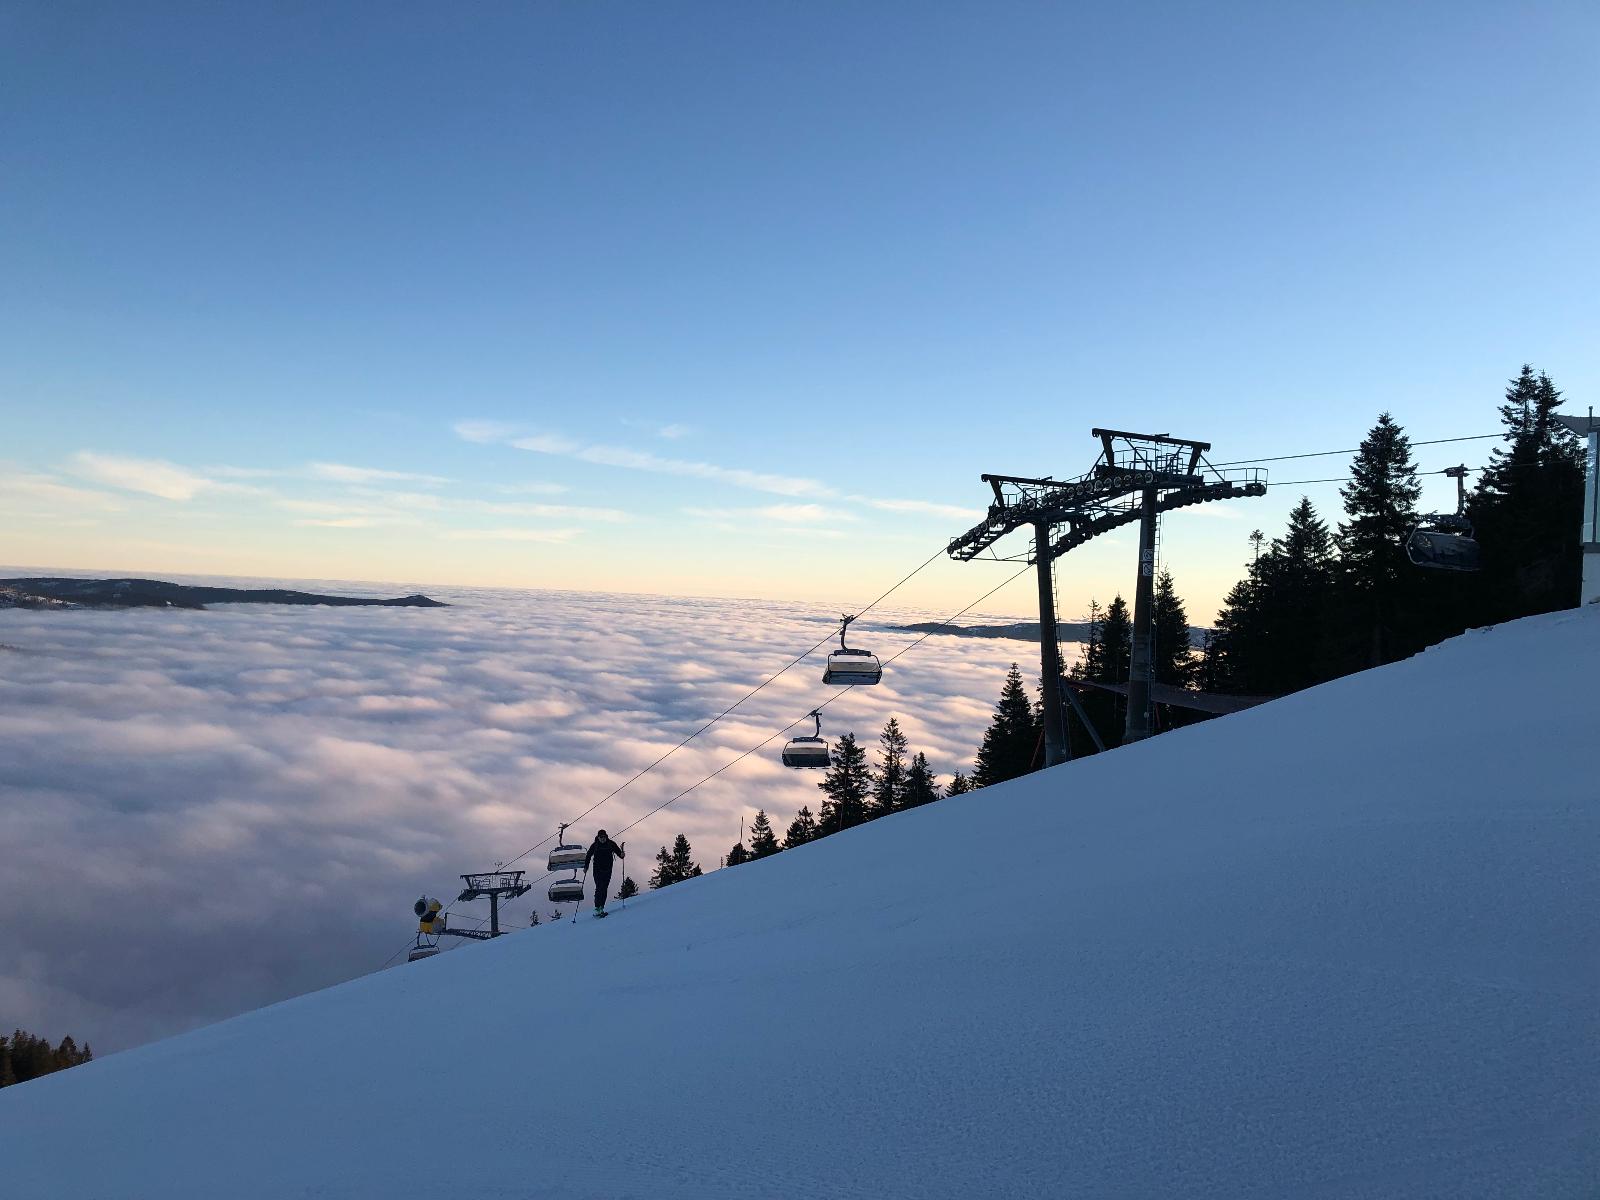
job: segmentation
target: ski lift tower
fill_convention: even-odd
[[[491,901],[489,938],[500,937],[499,914],[499,905],[501,898],[514,899],[531,890],[531,885],[523,882],[524,871],[506,871],[498,869],[490,872],[462,875],[465,887],[458,897],[458,902],[466,902],[486,897]]]
[[[1087,474],[1063,480],[983,474],[980,478],[991,486],[994,498],[983,521],[948,544],[949,557],[966,562],[982,556],[1003,561],[1025,561],[1037,566],[1043,683],[1045,766],[1067,760],[1059,681],[1063,675],[1058,644],[1053,564],[1057,558],[1100,535],[1136,521],[1140,523],[1139,573],[1136,584],[1125,741],[1138,741],[1151,734],[1151,711],[1153,594],[1159,518],[1162,513],[1205,502],[1266,494],[1266,472],[1256,467],[1221,471],[1204,462],[1209,442],[1097,428],[1091,434],[1101,441],[1101,455]],[[1032,549],[1003,559],[992,549],[1003,537],[1024,525],[1033,527]]]

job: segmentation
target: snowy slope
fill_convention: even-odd
[[[372,1198],[1180,1196],[1218,1197],[1593,1196],[1600,1187],[1600,824],[1590,698],[1600,674],[1600,608],[1471,633],[1419,657],[1213,723],[916,812],[633,902],[612,920],[547,926],[335,988],[0,1093],[0,1152],[11,1197],[349,1197]]]

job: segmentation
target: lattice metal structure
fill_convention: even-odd
[[[462,875],[465,887],[458,897],[458,902],[466,902],[487,897],[491,902],[490,928],[487,936],[491,938],[500,936],[499,917],[499,905],[501,898],[514,899],[531,890],[531,885],[523,882],[524,871],[506,871],[498,869],[494,871]]]
[[[949,556],[963,562],[983,556],[1002,560],[993,547],[1013,531],[1031,525],[1034,536],[1028,551],[1003,557],[1005,561],[1025,561],[1038,566],[1042,671],[1045,681],[1061,678],[1052,571],[1053,560],[1100,535],[1136,521],[1141,523],[1139,579],[1136,588],[1126,741],[1137,741],[1150,733],[1151,619],[1157,524],[1161,513],[1212,501],[1265,495],[1267,473],[1258,467],[1220,471],[1204,461],[1210,443],[1167,436],[1097,428],[1091,434],[1101,441],[1101,455],[1087,474],[1062,480],[985,474],[980,478],[991,486],[994,498],[983,521],[948,543]],[[1065,761],[1066,749],[1059,687],[1044,686],[1046,766]]]

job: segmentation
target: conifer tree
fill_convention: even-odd
[[[735,844],[726,857],[726,865],[730,867],[742,864],[750,860],[750,855],[743,842],[739,841]]]
[[[1152,619],[1154,632],[1153,661],[1155,682],[1186,689],[1193,684],[1196,666],[1190,639],[1190,628],[1184,603],[1177,593],[1170,569],[1163,568],[1157,576],[1153,596]]]
[[[872,775],[869,820],[893,813],[903,806],[907,770],[905,760],[908,742],[895,717],[890,716],[880,736],[880,763]]]
[[[817,837],[824,837],[858,825],[867,820],[867,800],[870,793],[871,775],[864,750],[856,743],[853,733],[844,733],[835,746],[832,765],[818,785],[827,797],[822,804],[817,821]]]
[[[939,799],[939,789],[925,754],[919,751],[914,755],[910,766],[907,771],[901,807],[908,809],[918,807]]]
[[[701,868],[691,860],[691,848],[686,836],[680,833],[675,839],[672,847],[671,862],[676,882],[701,875]]]
[[[973,786],[968,776],[961,772],[956,772],[953,776],[951,782],[945,789],[945,796],[951,796],[960,795],[973,790]]]
[[[1505,430],[1503,445],[1495,449],[1471,499],[1469,514],[1484,556],[1482,611],[1472,615],[1479,622],[1498,621],[1552,610],[1578,603],[1582,555],[1573,532],[1582,510],[1584,449],[1577,436],[1557,420],[1563,396],[1547,375],[1524,365],[1519,376],[1508,384],[1500,413]]]
[[[1418,647],[1409,643],[1409,628],[1417,619],[1412,607],[1418,591],[1404,545],[1417,520],[1416,502],[1421,492],[1411,457],[1409,438],[1385,412],[1364,439],[1352,463],[1350,483],[1341,488],[1347,515],[1337,534],[1345,597],[1359,615],[1364,637],[1349,647],[1349,667],[1378,665],[1401,658]]]
[[[759,810],[751,826],[751,836],[750,853],[752,859],[760,859],[780,852],[780,847],[776,838],[768,817],[764,810]]]
[[[617,899],[622,900],[638,895],[639,889],[636,883],[629,876],[625,876],[617,892]]]
[[[683,876],[678,875],[671,852],[663,845],[659,849],[655,859],[656,867],[649,880],[649,886],[653,889],[659,889],[681,881]]]
[[[808,806],[803,806],[788,828],[781,847],[786,850],[793,849],[814,840],[817,836],[817,824]]]
[[[1034,705],[1028,697],[1017,665],[1012,663],[993,717],[976,757],[973,781],[977,787],[984,787],[1024,775],[1031,771],[1040,734],[1040,726]]]

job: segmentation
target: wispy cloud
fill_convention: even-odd
[[[662,424],[657,422],[633,418],[622,418],[622,424],[630,428],[644,430],[659,438],[667,440],[677,440],[685,437],[693,432],[693,428],[687,424],[677,423]]]
[[[979,520],[983,515],[983,509],[910,499],[876,499],[868,497],[850,497],[853,499],[882,511],[931,515],[958,520]]]
[[[529,542],[551,544],[564,544],[579,536],[581,530],[571,529],[543,530],[518,527],[505,528],[448,530],[442,535],[453,540]]]
[[[778,504],[741,508],[736,507],[726,508],[691,506],[682,509],[686,514],[703,519],[731,523],[750,520],[791,525],[811,525],[828,522],[860,520],[857,515],[846,511],[812,503],[799,504]]]
[[[440,485],[450,482],[446,478],[434,475],[356,466],[338,463],[313,462],[308,465],[308,472],[313,478],[353,484],[388,482],[407,482]]]
[[[519,432],[518,427],[505,422],[492,420],[463,420],[455,423],[453,427],[455,433],[464,440],[481,444],[490,444],[508,441]]]
[[[77,475],[106,485],[176,501],[188,501],[201,492],[217,486],[214,480],[164,460],[145,459],[107,455],[80,450],[71,459],[71,470]]]
[[[104,492],[76,487],[62,483],[47,475],[28,472],[0,475],[0,497],[12,501],[25,501],[42,503],[56,508],[68,506],[82,510],[112,512],[120,510],[121,506],[113,495]]]
[[[511,495],[557,495],[566,493],[570,490],[566,485],[544,481],[529,481],[517,483],[497,485],[494,490],[502,494]]]

